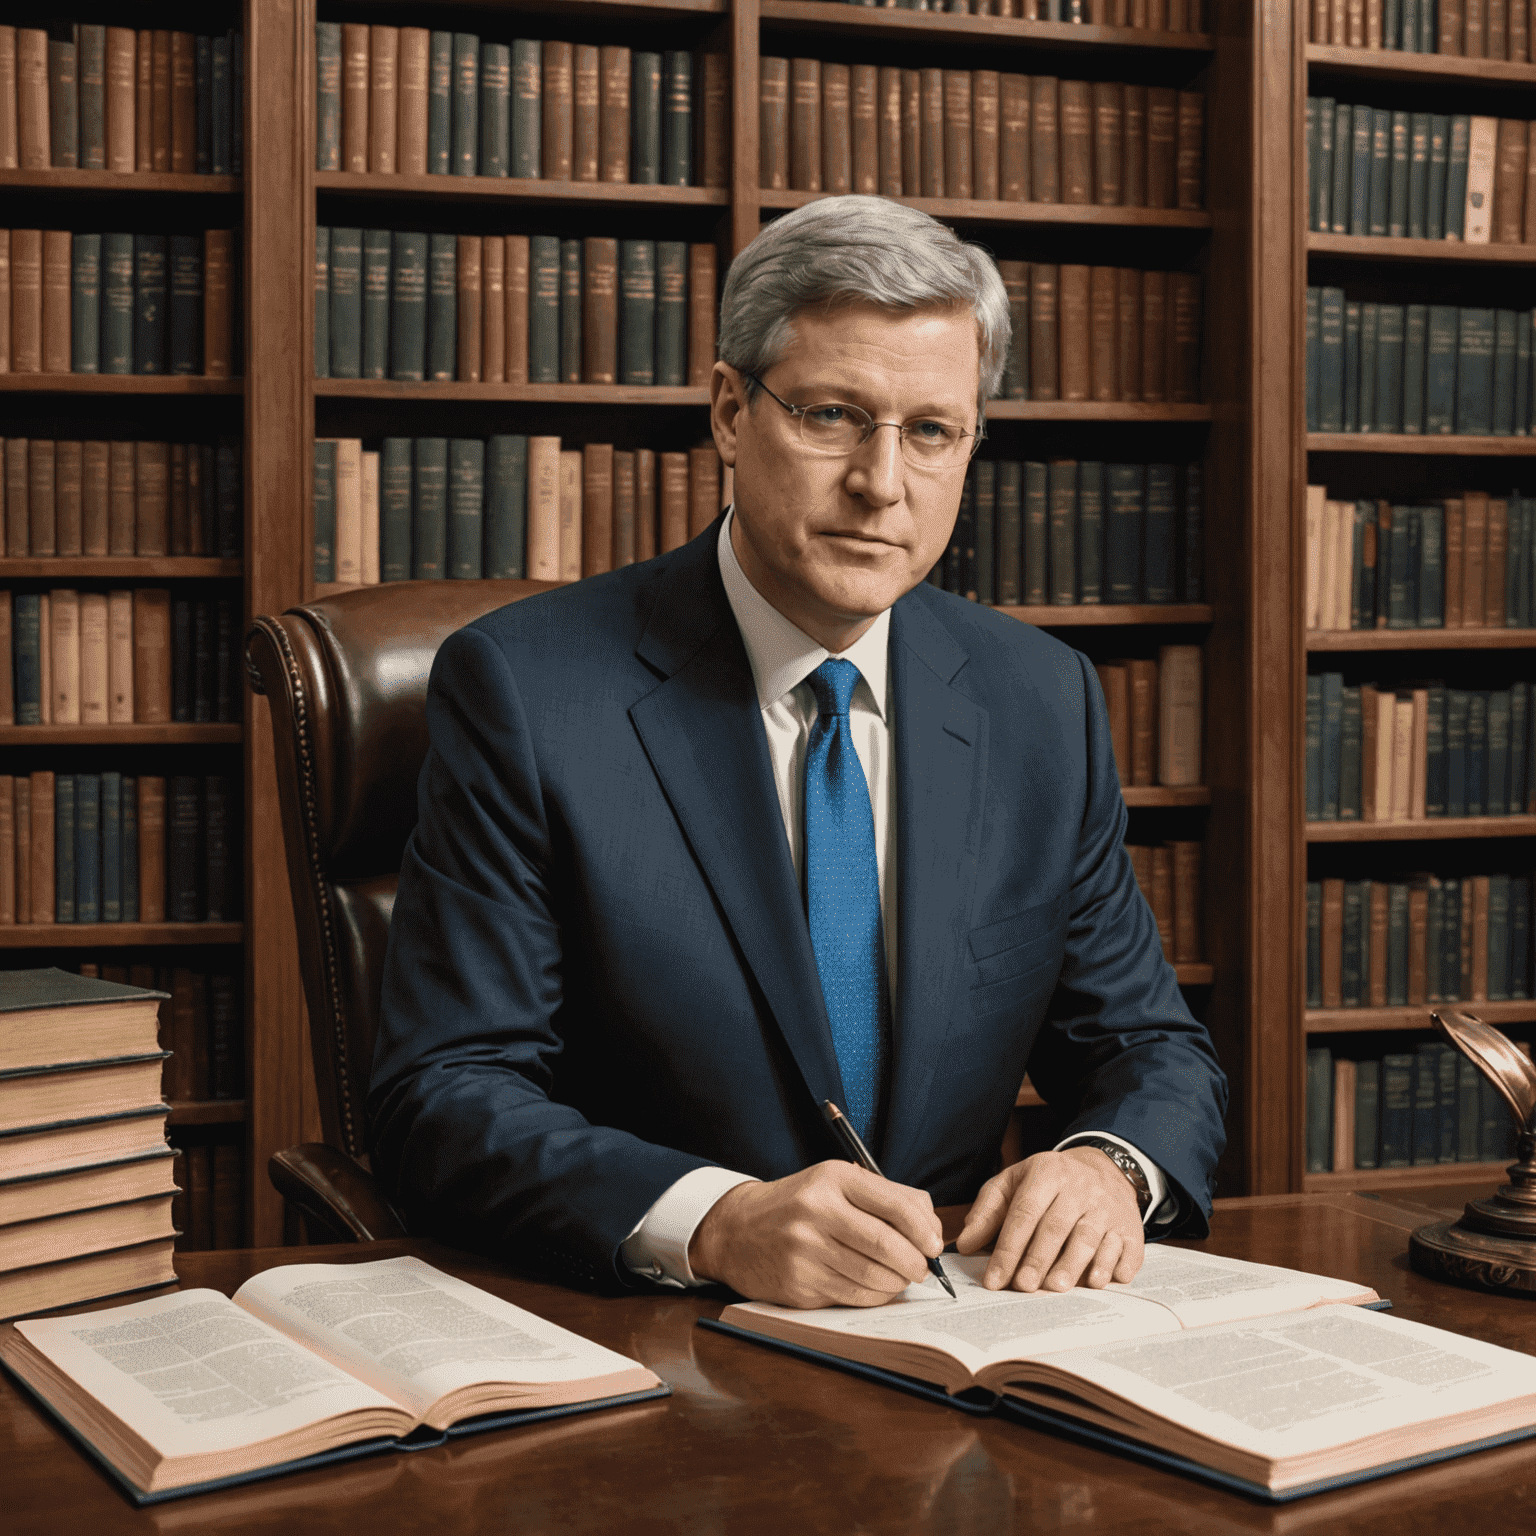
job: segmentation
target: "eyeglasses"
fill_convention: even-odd
[[[970,460],[986,433],[982,430],[972,433],[943,418],[922,418],[906,423],[876,421],[860,407],[838,401],[797,407],[780,398],[755,375],[743,374],[796,419],[802,446],[810,452],[830,456],[848,456],[864,445],[878,426],[892,426],[898,431],[903,459],[913,467],[926,470],[940,470],[962,466]]]

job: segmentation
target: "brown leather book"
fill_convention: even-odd
[[[53,589],[50,593],[50,627],[45,643],[51,638],[52,660],[51,722],[55,724],[80,725],[80,612],[79,593],[73,589]]]
[[[168,552],[169,478],[169,444],[162,442],[141,441],[134,444],[135,492],[135,535],[134,552],[139,555],[165,556]]]
[[[613,520],[612,563],[615,570],[636,561],[635,456],[634,452],[616,451],[613,455]]]
[[[1166,398],[1167,324],[1167,273],[1146,270],[1142,275],[1142,346],[1141,397],[1144,402],[1162,403]]]
[[[630,93],[631,53],[627,47],[603,46],[600,56],[599,135],[599,174],[602,182],[625,183],[629,181],[630,138]]]
[[[107,27],[105,48],[104,117],[106,169],[118,173],[130,173],[134,170],[136,45],[134,32],[131,28]]]
[[[1152,31],[1167,31],[1167,8],[1168,0],[1146,0],[1146,29]]]
[[[1321,909],[1321,986],[1323,1007],[1336,1009],[1342,1006],[1343,879],[1327,879],[1322,882]]]
[[[791,61],[790,144],[790,186],[796,191],[822,191],[821,167],[822,145],[821,112],[822,105],[821,66],[817,60],[795,59]]]
[[[1094,665],[1104,695],[1118,779],[1122,787],[1130,783],[1129,775],[1131,758],[1129,682],[1127,664],[1119,662]]]
[[[135,153],[134,170],[139,171],[153,171],[153,31],[141,30],[136,33],[135,61]]]
[[[1495,243],[1521,243],[1523,238],[1524,208],[1527,173],[1527,122],[1501,119],[1498,124],[1491,225],[1491,240]]]
[[[55,830],[54,820],[55,775],[52,771],[35,771],[30,776],[30,878],[31,920],[32,924],[51,925],[56,921],[54,866]]]
[[[940,198],[946,196],[944,138],[944,71],[930,68],[919,71],[921,98],[920,196]]]
[[[1335,1172],[1352,1172],[1354,1168],[1356,1125],[1355,1103],[1357,1087],[1357,1062],[1340,1056],[1333,1061],[1332,1138],[1331,1170]]]
[[[232,1142],[219,1142],[211,1145],[212,1173],[212,1246],[216,1249],[234,1249],[243,1246],[244,1224],[244,1153],[241,1146]]]
[[[1094,117],[1091,87],[1087,81],[1062,80],[1059,86],[1060,201],[1064,204],[1091,204],[1094,200],[1093,141],[1094,137]]]
[[[1127,844],[1126,848],[1139,891],[1147,903],[1150,910],[1152,889],[1151,847],[1147,845],[1135,845]]]
[[[56,467],[55,444],[52,440],[32,439],[28,449],[28,488],[29,544],[32,557],[56,555]]]
[[[570,42],[544,41],[542,48],[543,84],[541,146],[543,178],[566,181],[572,179],[574,144],[573,50]]]
[[[401,27],[399,33],[396,79],[397,121],[396,169],[402,174],[419,175],[427,173],[427,151],[430,56],[430,33],[428,29],[417,27]]]
[[[996,71],[981,70],[973,73],[971,80],[971,129],[972,195],[978,200],[997,200],[1000,195],[1000,78]]]
[[[1030,132],[1031,106],[1029,77],[1015,74],[1004,74],[999,77],[999,198],[1008,201],[1028,201],[1030,197]]]
[[[151,149],[152,169],[157,172],[169,172],[171,167],[172,103],[171,35],[170,30],[155,29],[152,34],[151,75]]]
[[[55,538],[57,554],[62,557],[78,557],[83,553],[82,502],[83,445],[78,441],[61,441],[55,444]]]
[[[361,174],[369,169],[370,28],[367,24],[343,23],[342,28],[342,170]]]
[[[482,358],[482,305],[481,236],[457,236],[456,255],[456,315],[457,327],[456,376],[459,381],[480,383]]]
[[[876,190],[882,196],[897,197],[903,196],[902,135],[902,71],[896,67],[881,66],[878,71],[877,95],[878,109],[877,129],[878,179]]]
[[[1484,0],[1483,13],[1483,58],[1504,61],[1507,44],[1506,33],[1506,0]]]
[[[108,545],[106,553],[115,556],[135,554],[136,506],[136,464],[135,443],[112,440],[108,445]]]
[[[1486,611],[1485,594],[1485,573],[1488,541],[1489,499],[1487,492],[1468,490],[1463,493],[1464,521],[1462,605],[1462,628],[1479,628],[1483,626]]]
[[[16,373],[37,373],[43,368],[43,231],[12,229],[10,233],[11,315],[11,372]]]
[[[1506,591],[1508,548],[1508,502],[1501,498],[1490,498],[1488,502],[1487,529],[1487,548],[1484,585],[1484,627],[1502,629],[1506,627]]]
[[[42,170],[51,168],[51,142],[49,104],[47,34],[43,29],[18,28],[16,32],[16,130],[20,168],[24,170]]]
[[[144,923],[165,922],[165,778],[160,776],[139,775],[138,781],[139,875],[139,920]]]
[[[82,446],[81,471],[81,554],[88,557],[106,556],[109,546],[109,498],[108,487],[109,445],[101,441],[87,441]]]
[[[821,188],[831,194],[846,194],[853,190],[851,91],[850,71],[848,65],[824,62],[821,67]]]
[[[665,553],[682,546],[688,540],[689,498],[688,471],[688,454],[684,452],[665,452],[659,455],[660,463],[658,553]]]
[[[16,29],[12,26],[0,26],[0,170],[11,170],[19,168],[19,148],[17,135],[16,72]]]
[[[17,920],[16,901],[16,852],[14,814],[14,777],[4,773],[0,778],[0,926],[14,926]],[[7,591],[0,602],[0,619],[10,620],[10,595]],[[9,705],[9,679],[0,679],[0,689],[5,689],[4,704]],[[13,724],[9,711],[0,711],[0,724]],[[5,639],[0,642],[6,649],[5,661],[10,661],[8,630]]]
[[[24,558],[30,554],[30,538],[28,496],[28,440],[23,438],[7,438],[3,442],[4,552],[7,557]]]
[[[1374,686],[1364,683],[1360,688],[1361,734],[1361,821],[1373,822],[1378,819],[1376,765],[1378,748],[1378,695]]]
[[[612,444],[586,444],[582,451],[582,542],[581,575],[585,577],[603,573],[613,569],[614,519],[614,450]]]
[[[1523,243],[1536,244],[1536,118],[1527,124],[1526,184],[1524,198]]]
[[[970,199],[975,194],[972,160],[972,83],[970,71],[946,70],[943,74],[944,114],[943,138],[945,195],[951,198]]]
[[[1507,62],[1529,62],[1529,0],[1507,0]]]
[[[574,45],[573,51],[572,180],[592,182],[599,180],[601,145],[601,83],[600,48],[595,45]]]
[[[688,528],[689,538],[695,537],[708,529],[720,512],[720,461],[713,443],[689,451],[689,499]]]
[[[874,65],[854,65],[851,70],[851,134],[852,190],[861,194],[878,195],[880,191],[880,171],[879,70]]]
[[[525,235],[506,235],[504,239],[504,268],[506,335],[504,354],[505,382],[525,385],[528,381],[528,306],[529,284],[529,237]]]
[[[1117,273],[1117,400],[1133,402],[1141,400],[1142,300],[1141,272],[1137,269],[1118,268]]]
[[[41,307],[42,344],[42,371],[48,373],[67,373],[71,371],[71,284],[73,239],[70,231],[42,231],[42,284]]]
[[[759,62],[760,75],[759,94],[759,178],[762,189],[783,190],[790,186],[789,81],[791,61],[781,58],[762,58]]]
[[[617,381],[618,328],[617,282],[618,278],[618,242],[616,238],[587,238],[584,243],[583,256],[584,277],[582,331],[584,382],[611,385]]]
[[[1085,265],[1064,264],[1059,267],[1059,396],[1063,401],[1087,401],[1090,397],[1091,386],[1090,339],[1090,269]]]
[[[717,251],[713,243],[696,243],[689,246],[688,309],[688,383],[695,387],[708,385],[716,357],[717,275]]]
[[[233,370],[234,328],[233,299],[231,282],[234,256],[233,246],[234,236],[232,230],[206,230],[204,234],[204,374],[209,377],[230,377]]]
[[[1176,951],[1173,850],[1165,845],[1151,848],[1151,891],[1150,904],[1166,960],[1173,961]]]
[[[1459,998],[1464,1001],[1470,1000],[1472,996],[1472,972],[1474,901],[1474,883],[1472,878],[1463,878],[1461,882],[1461,915],[1460,926],[1461,944],[1459,990]]]
[[[486,236],[481,242],[481,377],[484,382],[505,382],[506,327],[505,304],[505,245],[501,236]]]
[[[1201,289],[1198,274],[1176,272],[1167,275],[1167,294],[1168,352],[1166,387],[1167,399],[1176,403],[1189,403],[1199,400],[1199,374],[1201,327]]]
[[[134,692],[133,593],[128,590],[113,590],[107,594],[107,719],[110,724],[129,724],[134,722]]]
[[[1053,401],[1059,398],[1058,337],[1058,268],[1055,264],[1033,263],[1030,269],[1030,399],[1036,401]]]
[[[1166,0],[1167,8],[1166,26],[1168,31],[1179,32],[1190,30],[1188,19],[1190,0]]]
[[[1170,844],[1173,868],[1175,933],[1174,958],[1176,963],[1198,963],[1204,958],[1201,934],[1202,880],[1202,844],[1198,841],[1174,841]]]
[[[1029,353],[1029,272],[1027,262],[1002,258],[996,262],[1008,298],[1012,331],[1009,354],[1001,382],[1002,396],[1009,399],[1029,399],[1028,357]]]
[[[79,598],[78,614],[79,630],[78,716],[81,725],[103,725],[108,723],[108,595],[101,592],[81,592]]]
[[[15,775],[13,792],[14,807],[16,922],[29,923],[32,917],[31,873],[31,776]]]
[[[658,552],[658,489],[656,456],[653,450],[637,449],[635,453],[635,491],[636,559],[641,562],[653,558]]]
[[[198,556],[208,553],[203,546],[203,529],[200,511],[203,505],[203,464],[198,445],[190,444],[186,446],[186,490],[188,505],[188,554]],[[173,506],[175,493],[176,471],[173,463]]]
[[[730,61],[726,54],[706,51],[701,57],[702,82],[699,95],[700,106],[696,137],[699,144],[695,159],[701,186],[722,189],[730,184],[731,173],[730,82]]]
[[[1146,206],[1152,208],[1171,208],[1176,206],[1177,194],[1176,176],[1177,164],[1177,91],[1172,88],[1149,87],[1147,91],[1147,159]]]
[[[1157,748],[1157,724],[1159,716],[1158,686],[1159,682],[1158,665],[1156,659],[1138,659],[1127,662],[1131,716],[1131,784],[1135,786],[1150,786],[1156,784]]]
[[[1031,82],[1032,114],[1030,201],[1053,204],[1062,201],[1060,193],[1061,180],[1058,153],[1058,113],[1059,81],[1053,77],[1035,76]]]
[[[174,31],[170,35],[171,51],[170,62],[171,76],[170,171],[180,174],[193,174],[196,170],[196,63],[194,35],[190,32]]]
[[[1122,89],[1122,119],[1123,137],[1121,205],[1129,207],[1147,207],[1147,86],[1127,83]]]
[[[398,131],[397,86],[400,39],[398,27],[373,25],[369,30],[368,169],[374,173],[395,174],[398,163]]]
[[[1123,124],[1123,86],[1110,82],[1095,82],[1092,89],[1094,140],[1093,145],[1093,200],[1097,205],[1118,206],[1122,202],[1124,145]]]
[[[568,582],[580,579],[582,574],[582,453],[574,449],[561,449],[558,464],[559,580]]]
[[[1119,367],[1117,351],[1118,327],[1118,287],[1119,269],[1108,267],[1093,267],[1089,276],[1090,388],[1089,399],[1108,402],[1119,400]]]
[[[171,680],[171,605],[169,589],[139,588],[133,592],[133,636],[134,658],[133,694],[136,721],[140,723],[166,723],[172,719]]]
[[[1448,629],[1463,627],[1464,542],[1465,537],[1463,500],[1459,498],[1447,498],[1442,501],[1444,524],[1444,627]]]
[[[1180,91],[1177,98],[1176,147],[1176,207],[1183,209],[1199,209],[1203,207],[1204,133],[1204,98],[1201,93]]]
[[[907,69],[901,72],[902,196],[921,196],[922,172],[922,84],[920,71]]]

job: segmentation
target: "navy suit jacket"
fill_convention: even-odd
[[[747,655],[717,569],[718,525],[672,554],[510,605],[453,634],[437,654],[428,695],[430,746],[393,915],[370,1102],[374,1164],[417,1230],[490,1253],[519,1254],[576,1281],[628,1278],[616,1251],[655,1199],[684,1173],[710,1162],[772,1180],[841,1153],[817,1106],[845,1099]],[[887,1175],[947,1203],[967,1201],[995,1170],[998,1146],[1025,1069],[1047,1101],[1070,1107],[1070,1128],[1118,1133],[1156,1160],[1183,1199],[1182,1235],[1204,1235],[1227,1090],[1206,1031],[1188,1013],[1123,846],[1126,819],[1101,692],[1087,660],[1038,630],[922,583],[891,610],[900,955],[890,1068],[877,1154]]]

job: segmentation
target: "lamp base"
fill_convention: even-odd
[[[1522,1295],[1536,1299],[1536,1240],[1471,1231],[1460,1222],[1441,1221],[1417,1229],[1410,1238],[1409,1255],[1413,1269],[1430,1278],[1504,1294]]]

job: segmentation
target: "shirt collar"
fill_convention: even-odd
[[[730,539],[734,510],[725,515],[716,546],[721,578],[744,643],[753,674],[760,709],[766,710],[799,684],[832,654],[790,621],[756,590],[740,567]],[[882,719],[886,719],[890,609],[883,610],[861,637],[840,655],[857,666],[869,695],[869,702]]]

